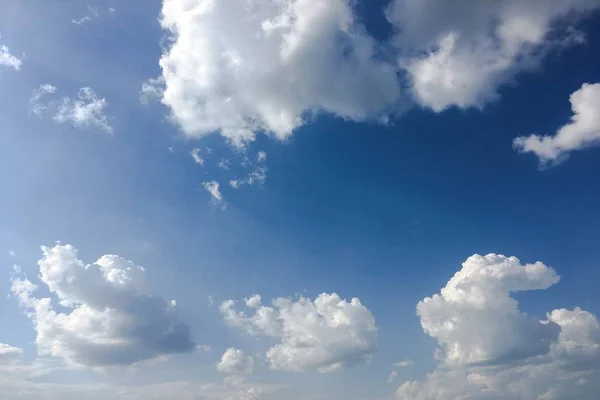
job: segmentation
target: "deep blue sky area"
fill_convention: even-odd
[[[419,91],[419,78],[435,74],[413,66],[446,50],[443,41],[400,41],[411,26],[385,12],[393,4],[412,4],[404,12],[440,30],[434,40],[451,34],[429,21],[447,20],[427,0],[422,7],[409,0],[344,1],[282,0],[295,14],[285,23],[296,24],[302,13],[291,6],[303,3],[324,14],[299,41],[310,57],[281,60],[286,36],[277,32],[263,38],[279,44],[274,50],[250,39],[254,15],[285,13],[271,1],[255,2],[230,12],[224,7],[240,0],[224,0],[203,18],[190,16],[180,0],[85,3],[0,0],[0,44],[22,61],[18,69],[0,56],[0,246],[2,299],[0,303],[0,399],[30,400],[49,384],[48,399],[111,398],[133,400],[161,398],[216,400],[290,399],[401,400],[592,399],[599,371],[600,255],[600,170],[599,125],[585,131],[596,139],[561,154],[564,162],[543,164],[538,153],[517,151],[512,140],[533,134],[553,135],[574,116],[568,98],[585,84],[600,83],[600,15],[594,2],[575,28],[585,34],[585,43],[554,45],[548,43],[573,22],[561,20],[534,45],[548,53],[540,58],[523,43],[509,61],[530,57],[533,68],[509,66],[489,82],[497,99],[463,106],[438,84]],[[490,25],[478,24],[468,11],[451,50],[467,59],[461,66],[485,75],[486,60],[479,66],[468,35],[485,37],[504,22],[518,33],[533,31],[526,7],[514,6],[515,23],[499,11],[489,11]],[[471,255],[492,253],[520,258],[522,266],[541,260],[546,265],[530,275],[506,278],[511,266],[491,264],[456,279],[462,282],[437,304],[418,303],[441,291]],[[340,66],[368,72],[370,63],[397,78],[397,92],[378,86],[382,97],[394,97],[377,113],[359,110],[364,93],[353,93],[356,81],[374,79],[368,74],[348,78]],[[60,107],[77,107],[77,92],[87,86],[108,103],[101,109],[110,130],[86,114],[58,118]],[[373,54],[354,65],[319,50],[330,41],[347,45],[359,56],[369,47]],[[103,254],[116,254],[135,263],[115,267],[122,275],[88,275]],[[258,322],[249,297],[257,294],[279,313],[270,331]],[[236,145],[226,132],[239,114],[255,130],[255,140]],[[56,256],[46,263],[39,246],[52,246],[75,245],[81,265]],[[158,98],[145,104],[139,101],[143,83],[158,77]],[[26,302],[11,284],[26,278],[40,287]],[[297,127],[279,136],[265,132],[295,112]],[[232,103],[213,133],[190,131],[190,125],[212,122]],[[329,315],[319,307],[318,300],[337,292],[340,298]],[[562,319],[548,313],[577,306],[590,313]],[[524,392],[502,392],[505,381],[515,380],[517,364]],[[159,23],[160,11],[177,21],[180,38]],[[559,332],[571,332],[582,352],[571,354]],[[579,371],[563,386],[553,385],[564,367]],[[188,336],[205,348],[167,348]],[[332,97],[314,95],[331,81],[342,82],[350,90],[331,85]],[[38,103],[34,95],[42,83],[57,87]],[[244,314],[228,314],[221,304],[230,298]],[[270,80],[289,87],[262,87],[261,65]],[[343,14],[347,10],[357,31],[344,31]],[[115,354],[132,362],[110,362],[112,346],[123,346]],[[43,296],[53,299],[47,315],[39,311]],[[591,121],[600,111],[593,99],[586,110]],[[446,96],[455,99],[438,111],[435,101]],[[244,182],[253,171],[264,173],[263,180]],[[229,348],[242,349],[243,356],[230,361]],[[469,374],[485,381],[480,387],[463,377]],[[292,299],[293,307],[271,302],[277,298]],[[293,76],[289,81],[278,76],[279,66]],[[260,57],[244,52],[245,39]],[[238,64],[220,60],[240,53]],[[210,192],[211,182],[220,184],[218,196]],[[501,49],[484,55],[502,60]],[[440,75],[452,68],[449,54]],[[457,71],[453,79],[471,81]],[[278,119],[266,118],[274,106]],[[358,297],[365,310],[350,302]]]

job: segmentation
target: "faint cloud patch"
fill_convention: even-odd
[[[30,109],[33,114],[40,118],[44,118],[49,113],[53,121],[59,124],[70,123],[72,128],[95,128],[110,134],[114,134],[114,129],[110,124],[106,112],[108,101],[104,98],[99,97],[90,87],[82,87],[74,98],[66,96],[59,100],[55,100],[43,101],[47,96],[53,95],[58,91],[55,86],[48,84],[43,84],[38,89],[34,90],[30,99]]]

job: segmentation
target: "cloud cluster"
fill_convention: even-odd
[[[510,294],[525,290],[543,290],[558,282],[559,278],[553,269],[540,262],[522,265],[517,258],[493,254],[485,256],[475,255],[464,262],[463,266],[439,293],[418,303],[417,310],[424,331],[436,340],[440,347],[436,353],[439,363],[438,368],[422,381],[405,382],[398,388],[397,397],[402,400],[451,399],[462,398],[475,399],[594,399],[598,387],[589,384],[600,376],[600,324],[594,315],[579,308],[555,310],[547,314],[546,320],[540,321],[518,310],[518,303]]]
[[[242,311],[236,311],[233,299],[221,303],[220,310],[225,320],[229,325],[239,328],[252,335],[262,335],[279,339],[281,341],[267,351],[266,357],[271,369],[275,370],[296,371],[317,370],[322,373],[335,371],[346,366],[368,361],[377,347],[378,335],[375,319],[369,310],[361,304],[359,299],[353,298],[350,302],[343,300],[336,294],[323,293],[313,301],[302,296],[296,301],[286,298],[278,298],[273,301],[272,306],[263,306],[261,297],[256,295],[245,300],[246,306],[254,315],[248,315]]]
[[[537,156],[542,166],[552,163],[560,162],[568,157],[569,152],[581,149],[598,144],[600,140],[600,83],[592,84],[586,84],[570,95],[570,101],[573,114],[570,122],[562,127],[552,136],[542,136],[533,134],[526,137],[519,137],[514,140],[514,147],[521,152],[531,152]]]
[[[164,84],[163,103],[170,108],[173,120],[178,123],[185,134],[191,137],[200,137],[217,131],[237,145],[253,140],[256,132],[265,131],[283,140],[316,112],[323,111],[354,120],[376,117],[396,103],[400,96],[395,66],[381,60],[377,43],[355,19],[351,5],[345,0],[268,0],[240,2],[236,0],[208,1],[164,0],[160,19],[162,27],[172,35],[172,43],[160,59]]]
[[[217,368],[220,372],[239,375],[242,374],[249,374],[253,372],[254,368],[254,359],[250,356],[248,356],[241,350],[233,348],[228,348],[222,356],[221,360],[217,364]]]
[[[11,68],[15,70],[20,70],[22,64],[22,60],[11,53],[9,49],[6,45],[0,45],[0,68],[4,67]]]
[[[55,309],[52,298],[38,298],[34,296],[38,287],[28,279],[13,278],[11,290],[31,319],[37,334],[36,341],[39,354],[60,357],[73,364],[92,367],[101,367],[115,365],[126,365],[175,353],[194,352],[195,345],[188,326],[179,319],[174,302],[145,292],[145,270],[132,262],[115,255],[104,255],[92,264],[86,264],[77,258],[77,249],[70,245],[57,245],[53,247],[42,247],[43,256],[39,261],[39,279],[58,300],[61,307],[68,311],[60,312]]]
[[[256,132],[265,132],[283,140],[321,111],[350,120],[380,119],[385,122],[390,114],[405,108],[410,96],[418,104],[438,112],[453,106],[481,108],[498,97],[498,88],[513,79],[517,73],[537,66],[549,51],[582,42],[585,37],[573,27],[579,17],[600,6],[596,0],[568,0],[559,2],[507,0],[475,2],[463,1],[441,4],[435,0],[393,0],[386,10],[386,17],[396,31],[390,45],[376,41],[357,20],[349,0],[264,0],[239,2],[235,0],[210,1],[164,0],[160,18],[162,27],[171,35],[171,42],[160,59],[162,75],[144,85],[143,92],[160,98],[170,110],[172,119],[188,137],[200,137],[217,131],[238,146],[254,139]]]
[[[73,98],[64,96],[60,101],[51,100],[49,101],[42,101],[49,95],[53,95],[58,91],[55,86],[48,84],[43,84],[38,89],[34,90],[30,99],[30,108],[33,114],[43,119],[47,112],[52,114],[52,120],[59,124],[70,124],[74,127],[85,128],[95,128],[112,134],[114,131],[108,120],[106,113],[108,103],[105,98],[100,98],[90,87],[84,87],[78,90],[77,97]]]
[[[452,106],[463,108],[475,107],[482,108],[485,104],[498,98],[498,88],[512,79],[519,72],[536,66],[544,55],[554,48],[571,45],[582,41],[582,34],[571,28],[553,33],[556,22],[563,17],[578,17],[600,5],[596,0],[569,0],[557,2],[508,0],[473,2],[463,1],[441,3],[435,0],[412,1],[408,0],[394,0],[387,11],[388,18],[399,31],[394,40],[395,46],[400,49],[399,64],[406,71],[414,98],[421,105],[438,112]]]

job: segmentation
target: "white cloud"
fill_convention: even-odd
[[[578,308],[572,310],[560,309],[549,312],[544,322],[518,311],[518,302],[509,295],[517,291],[545,289],[559,281],[556,272],[540,262],[523,265],[516,258],[491,254],[484,257],[476,255],[469,258],[438,295],[423,300],[416,306],[424,331],[438,341],[441,350],[436,353],[441,364],[422,381],[407,381],[398,388],[397,397],[402,400],[495,399],[578,399],[591,400],[595,398],[599,386],[589,385],[589,377],[600,378],[600,324],[595,316]]]
[[[17,256],[17,254],[12,250],[9,251],[9,256],[13,258],[16,258]]]
[[[64,97],[59,101],[41,102],[45,96],[55,94],[57,90],[55,86],[48,84],[43,84],[38,89],[34,90],[30,99],[30,107],[32,112],[41,119],[48,110],[52,111],[52,120],[57,123],[62,124],[66,123],[70,124],[74,127],[89,128],[96,128],[112,134],[113,130],[108,121],[108,118],[105,113],[108,103],[105,98],[99,98],[95,92],[89,87],[84,87],[79,90],[76,98]]]
[[[563,31],[554,32],[555,22],[562,17],[580,15],[599,6],[597,0],[570,0],[553,2],[509,0],[469,2],[449,2],[440,4],[437,0],[412,1],[408,0],[394,0],[388,11],[388,18],[396,27],[399,32],[393,41],[399,52],[399,66],[406,70],[414,98],[420,104],[437,112],[452,106],[463,108],[475,107],[480,108],[498,98],[498,88],[513,79],[518,72],[535,67],[548,51],[555,48],[581,42],[582,35],[570,26]],[[554,40],[560,33],[564,36]]]
[[[559,162],[565,159],[571,151],[577,150],[596,145],[600,142],[600,83],[595,84],[583,84],[580,89],[571,94],[570,101],[573,114],[570,122],[559,129],[554,136],[530,135],[526,137],[519,137],[514,140],[514,147],[521,152],[530,152],[535,154],[539,159],[541,165]]]
[[[117,365],[126,365],[175,353],[192,352],[195,347],[189,327],[179,320],[174,303],[153,295],[147,294],[145,288],[145,270],[131,262],[115,255],[105,255],[92,264],[86,264],[77,258],[77,249],[70,245],[57,245],[53,248],[42,247],[43,256],[38,263],[41,281],[58,300],[63,312],[55,310],[52,298],[38,298],[34,296],[38,286],[26,279],[13,278],[11,290],[31,319],[37,334],[36,341],[39,354],[60,357],[72,364],[94,367]]]
[[[232,374],[249,374],[253,372],[254,368],[254,359],[250,356],[248,356],[241,350],[233,348],[228,348],[222,356],[221,360],[217,364],[217,368],[220,372]]]
[[[21,68],[22,64],[22,60],[11,53],[9,48],[5,45],[0,45],[0,68],[4,67],[11,68],[17,71]]]
[[[203,185],[204,189],[211,195],[212,202],[220,205],[224,208],[226,207],[226,203],[221,192],[220,191],[219,187],[220,187],[219,183],[213,180],[214,181],[204,182]]]
[[[20,358],[23,353],[23,350],[6,344],[0,343],[0,364],[8,363],[16,360],[16,359]]]
[[[246,300],[247,307],[255,313],[251,316],[234,309],[235,303],[232,299],[221,303],[220,309],[226,322],[232,326],[239,328],[252,335],[264,335],[281,339],[280,343],[269,349],[266,354],[271,369],[293,371],[317,370],[321,372],[331,372],[349,365],[368,361],[377,347],[378,335],[374,317],[368,309],[362,305],[359,299],[354,298],[349,302],[343,300],[336,294],[323,293],[313,301],[302,296],[296,302],[286,298],[275,298],[272,307],[262,306],[260,297],[256,295]]]
[[[352,8],[347,0],[272,0],[245,2],[241,7],[237,0],[191,2],[187,0],[164,0],[160,20],[162,27],[172,35],[173,42],[160,59],[165,86],[162,102],[171,109],[172,118],[188,137],[200,137],[217,131],[237,145],[253,140],[256,132],[265,131],[283,140],[308,119],[308,115],[322,111],[356,121],[375,118],[395,105],[400,96],[395,66],[381,60],[379,47],[355,19]]]
[[[414,365],[414,362],[411,360],[407,359],[393,364],[392,366],[399,368],[405,368]]]
[[[417,311],[424,331],[438,341],[442,348],[442,358],[448,365],[467,364],[492,364],[547,353],[552,341],[558,337],[559,329],[555,324],[544,324],[518,311],[518,304],[509,294],[520,291],[545,289],[558,282],[559,278],[554,270],[540,262],[524,265],[515,257],[507,257],[500,255],[490,254],[486,256],[475,255],[470,257],[464,262],[461,270],[455,274],[439,294],[426,298],[417,305]]]
[[[395,370],[393,370],[389,375],[387,381],[388,385],[389,384],[393,383],[396,378],[397,378],[398,374],[399,373]]]
[[[190,153],[195,163],[200,165],[204,165],[204,160],[200,155],[200,151],[202,151],[198,148],[194,148]]]

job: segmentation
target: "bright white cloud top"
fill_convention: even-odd
[[[36,298],[38,286],[26,279],[19,278],[13,279],[11,291],[18,299],[32,321],[37,334],[36,343],[40,355],[50,355],[62,358],[73,364],[90,367],[99,367],[117,365],[126,365],[175,353],[193,352],[195,345],[189,327],[179,319],[174,302],[145,292],[145,269],[117,255],[104,255],[92,264],[86,264],[77,258],[77,249],[70,245],[57,245],[51,248],[42,246],[43,257],[39,261],[39,279],[58,300],[61,307],[70,311],[58,312],[51,298]]]
[[[600,5],[596,0],[571,0],[556,2],[508,0],[440,5],[438,1],[393,0],[387,11],[387,18],[397,32],[390,47],[375,40],[357,20],[350,2],[343,0],[265,0],[239,3],[235,0],[212,1],[164,0],[160,19],[162,27],[172,35],[172,43],[160,60],[162,76],[145,84],[142,93],[162,98],[162,102],[170,109],[172,118],[188,137],[200,137],[217,131],[238,146],[254,139],[256,132],[265,132],[283,140],[317,113],[324,112],[355,121],[383,118],[404,108],[410,96],[418,104],[438,112],[453,106],[461,108],[481,108],[499,97],[498,89],[513,79],[517,73],[534,68],[549,51],[584,42],[584,35],[570,26],[554,31],[558,22],[569,16],[569,25]]]
[[[530,152],[538,156],[541,166],[562,161],[573,151],[596,145],[600,142],[600,84],[586,84],[570,95],[570,101],[573,114],[570,122],[558,129],[555,135],[543,136],[534,134],[524,137],[519,137],[514,140],[514,147],[518,150],[525,153]]]
[[[600,377],[600,324],[594,315],[579,308],[552,310],[542,322],[518,310],[518,302],[509,295],[515,292],[529,290],[543,290],[560,281],[555,271],[541,262],[524,265],[515,257],[490,254],[486,256],[475,255],[466,260],[461,268],[437,296],[426,298],[416,306],[424,331],[439,342],[440,350],[437,355],[440,362],[437,370],[428,375],[424,381],[405,382],[398,388],[397,397],[402,400],[428,399],[447,400],[459,398],[472,399],[567,399],[572,398],[593,399],[598,388],[587,384],[590,377]]]
[[[323,373],[335,371],[344,367],[368,361],[376,349],[378,341],[378,332],[373,314],[355,297],[350,302],[343,300],[336,294],[322,293],[314,301],[301,296],[296,302],[286,298],[276,298],[271,306],[263,306],[261,297],[257,295],[246,300],[246,307],[252,311],[254,315],[248,315],[242,311],[237,311],[233,300],[224,301],[219,308],[226,322],[232,326],[239,328],[251,335],[274,337],[280,339],[280,343],[270,348],[265,355],[272,370],[297,371],[317,370]]]
[[[452,106],[463,108],[475,107],[480,108],[499,97],[497,88],[513,79],[516,73],[534,67],[547,52],[555,48],[576,44],[582,40],[582,33],[571,30],[552,32],[558,20],[566,16],[578,16],[599,6],[597,0],[568,0],[559,2],[506,0],[474,2],[454,2],[394,0],[388,12],[388,18],[400,31],[395,38],[395,46],[402,51],[399,57],[400,68],[406,68],[415,100],[423,106],[438,112]]]
[[[253,140],[256,131],[265,131],[283,140],[304,123],[308,114],[322,110],[354,121],[376,117],[396,103],[400,96],[395,67],[376,58],[378,46],[355,19],[351,6],[346,0],[319,1],[311,0],[239,2],[235,0],[209,1],[164,0],[160,23],[173,37],[173,43],[160,59],[165,87],[162,102],[170,108],[173,119],[187,136],[200,137],[217,131],[237,145]]]
[[[222,356],[221,360],[217,364],[218,371],[225,373],[243,375],[252,373],[254,369],[254,359],[250,356],[248,356],[241,350],[233,348],[228,348]]]

